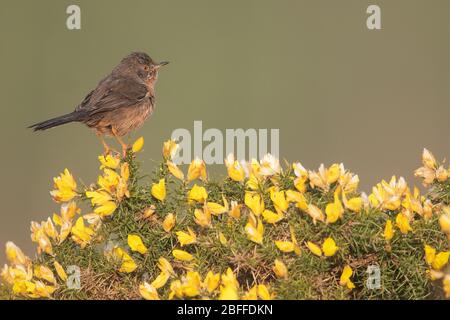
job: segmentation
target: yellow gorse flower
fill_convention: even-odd
[[[191,163],[188,168],[187,181],[192,181],[199,178],[204,181],[207,179],[206,166],[204,161],[198,158],[195,158]]]
[[[134,251],[138,252],[142,254],[146,254],[148,250],[147,248],[142,241],[141,237],[137,235],[135,235],[129,234],[127,238],[128,245],[132,251]]]
[[[174,140],[168,140],[164,142],[162,152],[164,159],[169,160],[173,159],[177,151],[179,146],[178,145]]]
[[[435,158],[432,153],[428,150],[424,148],[423,150],[422,157],[422,162],[423,166],[414,171],[415,176],[423,178],[423,182],[424,186],[427,186],[433,183],[436,178],[436,171],[437,163]]]
[[[389,242],[393,237],[394,235],[394,231],[393,227],[392,222],[391,220],[387,220],[386,223],[384,230],[384,236],[385,240]]]
[[[101,164],[100,168],[101,170],[105,168],[115,169],[118,168],[118,167],[120,163],[120,157],[117,156],[113,157],[113,156],[109,154],[107,155],[100,155],[98,158]]]
[[[404,214],[402,213],[398,213],[396,217],[396,225],[400,230],[402,234],[406,234],[410,231],[412,231],[412,229],[410,225],[408,217]]]
[[[181,286],[181,288],[183,296],[191,298],[199,295],[201,291],[201,284],[202,286],[200,275],[196,272],[192,271],[188,271],[184,277],[182,277]]]
[[[290,241],[274,241],[275,244],[280,251],[288,253],[289,252],[293,252],[294,250],[294,243],[293,243]]]
[[[245,227],[245,231],[248,239],[258,244],[262,244],[263,239],[264,227],[261,221],[252,214],[249,214],[249,219]]]
[[[112,251],[112,255],[114,259],[116,259],[120,264],[120,266],[118,270],[120,272],[126,273],[130,273],[136,270],[137,266],[135,262],[131,257],[126,251],[119,247],[115,247]]]
[[[194,211],[194,219],[195,223],[203,227],[207,227],[211,226],[211,215],[210,210],[206,207],[204,210],[196,208]]]
[[[280,211],[277,213],[272,212],[274,211],[268,210],[267,209],[262,212],[262,215],[264,219],[267,223],[274,224],[278,222],[284,218],[283,212],[281,211]]]
[[[346,208],[356,213],[358,213],[361,211],[363,204],[363,199],[360,197],[354,197],[347,200],[345,193],[343,193],[343,201],[345,208]]]
[[[428,265],[429,265],[435,270],[440,270],[446,265],[447,265],[450,255],[450,251],[440,252],[436,254],[436,249],[428,245],[425,245],[425,259]]]
[[[347,265],[344,268],[340,278],[340,284],[341,286],[345,286],[349,289],[351,290],[356,287],[350,279],[353,274],[353,271],[351,267]]]
[[[228,205],[228,203],[224,197],[223,196],[224,205],[218,204],[220,203],[211,202],[207,202],[206,205],[208,209],[212,214],[217,215],[227,212],[229,210]]]
[[[287,278],[288,274],[287,268],[286,266],[281,260],[275,259],[274,264],[273,271],[277,277],[282,278]]]
[[[337,191],[341,190],[338,188],[334,194],[334,202],[332,203],[327,204],[325,211],[326,215],[326,223],[332,223],[336,222],[339,218],[341,218],[344,212],[344,209],[340,200],[339,199],[339,192]]]
[[[144,138],[142,137],[140,137],[133,143],[132,148],[132,152],[134,153],[138,153],[143,148],[144,144]]]
[[[265,207],[264,202],[262,198],[259,194],[256,193],[246,192],[244,201],[246,206],[257,216],[258,216],[264,211]]]
[[[288,202],[292,202],[295,203],[295,206],[300,209],[306,212],[308,205],[304,194],[300,192],[291,190],[287,190],[286,193],[286,199]]]
[[[302,193],[306,192],[306,187],[307,189],[306,183],[308,179],[308,171],[300,164],[302,163],[296,162],[298,163],[293,163],[292,167],[293,167],[296,178],[294,181],[294,185],[297,190]]]
[[[221,279],[221,275],[220,273],[216,273],[216,274],[211,271],[209,271],[206,276],[202,283],[202,287],[208,292],[211,293],[216,290],[219,285],[220,279]]]
[[[220,292],[218,299],[221,300],[238,300],[239,298],[238,289],[239,291],[239,284],[233,272],[229,267],[226,272],[221,275],[221,279]]]
[[[194,185],[188,194],[188,199],[190,202],[194,201],[202,203],[205,202],[208,196],[207,192],[205,188],[196,184],[194,184]]]
[[[258,169],[257,170],[259,175],[265,176],[268,177],[279,174],[281,171],[281,167],[278,159],[274,156],[270,154],[265,154],[260,161],[260,165]]]
[[[6,256],[9,262],[14,265],[29,265],[32,261],[25,255],[21,249],[12,242],[8,241],[6,244]]]
[[[272,300],[273,298],[273,297],[270,293],[266,285],[261,284],[257,286],[257,293],[258,297],[262,299],[263,300]]]
[[[194,257],[189,253],[185,251],[176,249],[175,248],[172,252],[172,254],[175,258],[175,259],[183,261],[189,261],[193,260]]]
[[[188,232],[181,231],[177,231],[176,234],[181,246],[183,246],[195,243],[197,239],[196,235],[192,230],[192,229],[188,227]]]
[[[60,279],[64,282],[66,282],[68,278],[68,277],[64,269],[59,262],[55,260],[53,263],[53,265]]]
[[[153,183],[152,187],[151,188],[151,192],[152,196],[161,201],[164,201],[166,197],[166,192],[165,179],[163,178],[161,179],[160,179],[158,183]]]
[[[322,257],[322,251],[320,247],[312,242],[308,241],[307,240],[306,245],[311,252],[315,255],[320,257],[321,255]]]
[[[146,282],[143,282],[139,287],[139,291],[142,297],[147,300],[160,300],[160,298],[156,289],[157,288],[155,288]]]
[[[332,164],[329,168],[325,168],[323,164],[320,165],[318,172],[313,171],[309,171],[309,175],[310,185],[313,188],[317,187],[325,191],[328,191],[331,185],[339,179],[341,172],[339,164]]]
[[[286,193],[283,191],[274,191],[270,193],[270,195],[271,199],[277,211],[286,212],[289,206],[289,202],[286,199]]]
[[[238,204],[235,200],[231,201],[231,208],[228,212],[228,215],[233,218],[238,219],[240,218],[241,214],[240,209],[242,205]]]
[[[313,222],[315,225],[317,220],[323,222],[325,221],[325,216],[320,208],[312,204],[309,204],[307,208],[306,213],[312,218]]]
[[[164,272],[170,275],[174,275],[175,273],[173,268],[169,261],[165,258],[164,257],[160,257],[158,260],[158,264],[157,265],[161,272]]]
[[[36,265],[34,268],[34,276],[37,278],[44,280],[53,284],[56,284],[57,282],[52,271],[47,267],[42,265]]]
[[[238,182],[242,182],[245,178],[245,172],[243,167],[239,162],[234,159],[234,154],[230,153],[225,160],[225,164],[227,168],[228,176],[233,180]]]
[[[59,202],[65,202],[69,201],[74,198],[77,194],[77,185],[72,175],[66,168],[63,173],[59,174],[61,176],[53,178],[55,190],[51,191],[50,193],[54,201]]]
[[[278,249],[283,252],[287,253],[291,252],[295,252],[296,255],[300,255],[301,251],[296,238],[294,230],[292,226],[290,226],[291,241],[283,241],[275,240],[274,242]]]
[[[334,240],[330,237],[326,238],[322,245],[322,250],[325,256],[328,257],[335,255],[335,254],[339,248],[336,244]]]
[[[450,236],[450,207],[447,206],[443,208],[443,213],[439,218],[439,223],[441,228],[443,232]]]
[[[83,248],[91,241],[94,234],[94,230],[89,227],[85,226],[83,217],[79,217],[76,222],[74,226],[71,229],[72,239],[77,243]]]
[[[176,221],[175,215],[173,213],[169,213],[165,218],[162,225],[164,230],[167,232],[170,232],[175,225]]]
[[[114,213],[117,208],[117,204],[115,202],[111,201],[107,201],[103,203],[95,208],[94,211],[97,214],[102,217],[108,216]]]
[[[219,242],[223,245],[226,246],[228,245],[228,241],[225,236],[222,232],[219,232],[218,235]]]
[[[158,289],[162,287],[166,284],[170,277],[170,274],[165,272],[160,272],[160,273],[153,281],[150,285],[156,289]]]
[[[170,161],[167,161],[166,164],[169,171],[172,175],[178,179],[183,181],[184,179],[184,173],[179,169],[177,165]]]

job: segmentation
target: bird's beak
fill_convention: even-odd
[[[158,69],[161,67],[166,65],[170,63],[167,61],[163,61],[161,62],[157,64],[156,64],[155,68]]]

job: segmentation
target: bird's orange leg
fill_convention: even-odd
[[[102,135],[98,133],[95,135],[97,135],[101,142],[104,148],[104,154],[105,156],[109,154],[112,149],[109,146],[105,141],[103,135]]]
[[[128,145],[125,143],[123,141],[119,135],[118,137],[116,130],[113,128],[112,127],[112,132],[114,136],[122,147],[122,153],[123,157],[126,157],[127,149],[128,149]]]

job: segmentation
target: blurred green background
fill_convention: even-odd
[[[34,247],[29,239],[30,220],[40,221],[60,209],[49,197],[53,177],[67,167],[86,184],[94,181],[98,173],[97,155],[103,151],[94,134],[83,125],[71,124],[38,134],[26,129],[27,125],[71,111],[96,84],[129,52],[139,50],[147,52],[156,60],[168,60],[172,63],[161,72],[157,88],[156,114],[132,138],[144,135],[146,143],[141,157],[148,172],[160,157],[161,146],[175,128],[193,128],[193,120],[202,120],[204,128],[280,128],[280,157],[300,161],[308,168],[315,168],[321,163],[341,162],[360,175],[362,190],[368,190],[375,183],[394,174],[405,176],[410,182],[419,183],[411,173],[419,165],[422,148],[427,146],[439,159],[449,155],[450,42],[450,2],[446,0],[423,1],[415,0],[378,1],[346,0],[272,1],[254,0],[128,1],[2,0],[0,6],[0,60],[1,134],[2,138],[0,244],[12,240],[31,255]],[[382,31],[369,31],[366,27],[366,9],[369,4],[379,4],[382,11]],[[66,7],[71,4],[81,5],[82,30],[69,32],[66,27]],[[222,167],[216,167],[215,174],[226,173]],[[0,262],[5,261],[2,248]]]

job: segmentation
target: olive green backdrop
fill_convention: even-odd
[[[315,168],[321,163],[341,162],[360,175],[363,189],[367,190],[381,178],[389,178],[392,174],[403,175],[411,182],[419,183],[412,176],[412,170],[419,165],[422,147],[428,147],[439,157],[450,156],[449,140],[450,56],[450,0],[402,0],[278,1],[208,0],[174,1],[131,1],[1,0],[0,5],[0,30],[1,194],[0,243],[12,240],[31,254],[33,247],[29,239],[29,222],[49,217],[59,206],[50,200],[51,179],[66,167],[86,183],[93,182],[98,172],[97,156],[102,149],[94,134],[80,124],[72,124],[36,134],[25,128],[29,124],[71,111],[91,88],[125,55],[134,50],[144,50],[157,60],[168,60],[172,63],[161,72],[157,88],[157,105],[155,114],[134,137],[145,136],[145,151],[139,156],[145,163],[145,170],[150,171],[155,160],[160,159],[161,144],[175,128],[192,128],[194,120],[203,120],[203,128],[280,128],[280,155],[290,160],[301,160],[308,168]],[[382,31],[369,31],[366,27],[366,9],[369,4],[379,4],[382,10]],[[70,4],[81,5],[82,30],[77,31],[66,30],[66,7]],[[216,173],[224,173],[223,168],[217,168]],[[2,248],[0,261],[5,261]]]

